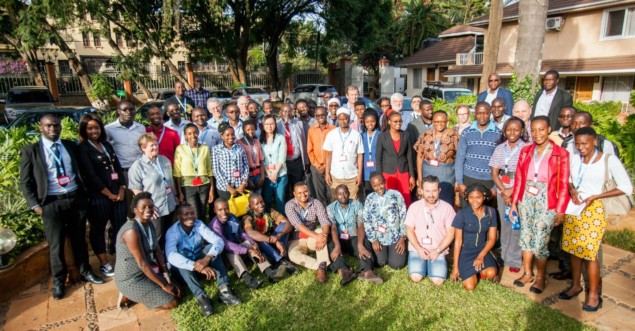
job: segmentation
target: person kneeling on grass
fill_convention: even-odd
[[[287,246],[288,234],[294,229],[285,216],[272,208],[270,212],[266,212],[264,200],[260,194],[252,193],[249,199],[249,210],[246,215],[242,218],[244,230],[249,237],[258,243],[260,250],[271,260],[275,261],[277,266],[284,266],[283,270],[291,274],[298,274],[297,268],[287,261],[284,257],[287,252]]]
[[[373,250],[377,257],[377,263],[382,267],[387,264],[394,269],[402,269],[406,264],[406,246],[405,242],[406,234],[406,226],[404,221],[406,216],[406,206],[403,196],[396,190],[385,189],[385,180],[381,173],[375,172],[371,175],[370,182],[374,192],[369,195],[366,199],[363,214],[365,235],[372,244]]]
[[[213,314],[213,308],[210,300],[198,279],[199,274],[204,275],[207,280],[213,279],[217,280],[221,301],[229,305],[237,305],[241,303],[240,299],[233,295],[228,284],[229,280],[226,269],[220,255],[224,247],[223,240],[210,229],[201,221],[196,219],[196,214],[193,206],[186,203],[177,208],[178,222],[169,228],[166,235],[166,254],[168,261],[172,267],[172,274],[180,277],[194,295],[205,317]],[[204,241],[210,243],[204,246]]]
[[[433,175],[422,178],[422,188],[418,191],[423,194],[423,199],[414,202],[408,210],[405,221],[408,240],[408,271],[412,282],[420,282],[427,274],[434,285],[442,285],[447,277],[447,263],[445,257],[448,253],[447,249],[454,239],[454,230],[452,223],[456,214],[453,207],[448,203],[439,199],[441,189],[439,179]]]
[[[274,269],[268,261],[262,254],[257,243],[244,232],[239,222],[234,215],[230,213],[228,203],[225,199],[219,198],[214,203],[214,210],[217,216],[211,221],[210,226],[217,235],[221,237],[225,244],[225,255],[239,277],[252,289],[257,289],[262,285],[263,280],[251,276],[248,271],[242,256],[248,254],[257,265],[262,272],[269,277],[272,282],[280,279],[286,271],[286,267],[281,265]]]
[[[331,227],[331,233],[335,246],[333,250],[330,254],[332,259],[340,256],[342,252],[358,257],[359,267],[359,279],[367,281],[374,284],[379,284],[383,283],[382,278],[377,275],[372,271],[375,263],[375,258],[372,253],[372,245],[365,237],[363,221],[363,205],[357,200],[351,199],[347,185],[341,184],[335,188],[336,201],[327,206],[327,212],[329,219],[333,221]]]
[[[497,263],[491,251],[495,243],[497,234],[497,221],[495,209],[483,204],[491,192],[486,187],[480,184],[473,184],[467,187],[465,195],[469,205],[458,212],[453,220],[452,225],[455,229],[454,262],[451,279],[456,281],[460,275],[464,288],[469,291],[473,291],[478,282],[477,273],[482,278],[494,280],[497,274]]]
[[[316,278],[319,283],[326,283],[327,279],[326,268],[329,264],[332,272],[339,272],[342,277],[340,283],[342,287],[358,277],[346,263],[341,253],[330,264],[329,255],[329,251],[333,251],[335,247],[334,240],[330,234],[331,223],[328,218],[325,208],[320,201],[311,198],[307,185],[301,181],[294,185],[293,192],[294,198],[287,202],[285,206],[286,214],[291,224],[296,228],[289,245],[289,257],[292,262],[317,271]],[[308,255],[308,251],[315,251],[316,259]]]

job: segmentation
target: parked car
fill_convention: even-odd
[[[211,97],[218,99],[221,104],[229,103],[231,101],[232,97],[232,93],[226,90],[211,90],[210,93],[211,93]]]
[[[20,115],[34,108],[41,107],[54,107],[54,100],[47,87],[37,86],[16,86],[9,90],[6,100],[0,100],[0,103],[5,103],[4,115],[6,122],[9,123],[14,120]]]
[[[319,84],[305,84],[297,87],[288,95],[285,101],[287,103],[295,103],[299,99],[312,100],[317,103],[319,99],[323,98],[325,92],[331,92],[335,98],[338,94],[333,85]]]
[[[255,87],[240,87],[235,89],[231,93],[232,97],[230,102],[236,102],[240,96],[245,96],[249,99],[253,100],[260,105],[266,100],[270,99],[270,96],[264,89]]]
[[[439,85],[432,85],[424,88],[422,92],[422,97],[429,99],[442,99],[448,102],[455,102],[458,97],[464,95],[474,95],[469,89],[458,87],[447,87]]]
[[[38,123],[44,114],[55,114],[61,119],[66,118],[70,118],[77,124],[82,116],[88,113],[93,113],[97,111],[96,108],[90,107],[40,107],[28,109],[29,111],[21,114],[15,119],[2,128],[27,127],[27,133],[32,134],[37,134],[38,130],[33,126]]]

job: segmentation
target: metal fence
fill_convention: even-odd
[[[318,71],[307,71],[305,72],[299,72],[292,75],[293,86],[298,86],[304,84],[325,84],[327,81],[327,77],[322,73]]]
[[[5,99],[7,96],[10,89],[16,86],[31,86],[35,85],[35,81],[30,75],[26,74],[22,74],[20,75],[4,75],[0,76],[0,98]],[[42,73],[42,78],[45,86],[48,86],[48,80],[46,75]]]

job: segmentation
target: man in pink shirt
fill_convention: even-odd
[[[434,176],[423,177],[423,186],[418,193],[424,198],[415,202],[408,209],[405,222],[409,253],[408,262],[408,272],[413,282],[419,282],[427,275],[435,285],[442,285],[447,277],[447,265],[445,257],[448,253],[448,249],[454,238],[454,230],[451,225],[455,215],[454,208],[446,202],[439,199],[440,188],[438,178]]]

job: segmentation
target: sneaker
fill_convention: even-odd
[[[233,306],[238,305],[242,303],[241,300],[232,293],[230,288],[229,285],[225,284],[219,287],[219,299],[224,303],[228,305]]]
[[[202,313],[204,317],[207,317],[213,314],[214,312],[211,301],[210,300],[205,294],[203,294],[198,297],[196,297],[196,299],[198,303]]]
[[[383,279],[379,276],[375,274],[372,270],[367,270],[365,271],[361,271],[358,276],[359,279],[365,281],[369,282],[372,284],[381,284],[383,283]]]
[[[299,270],[291,263],[285,260],[281,260],[280,264],[285,266],[286,270],[286,272],[290,274],[291,275],[297,275],[299,272]]]
[[[100,267],[100,271],[104,276],[109,277],[114,277],[115,274],[114,269],[110,263],[106,263]]]
[[[248,272],[244,272],[242,276],[241,277],[250,289],[254,290],[258,288],[262,285],[264,281],[260,279],[252,277]]]

